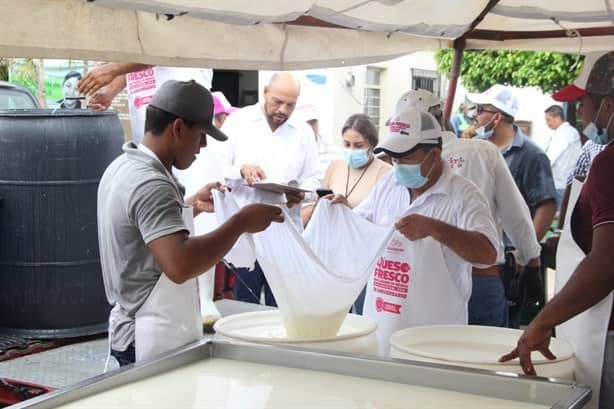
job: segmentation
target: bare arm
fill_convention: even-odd
[[[79,80],[78,89],[81,95],[92,95],[101,88],[108,85],[117,77],[132,72],[141,71],[152,66],[148,65],[134,63],[107,63],[95,67],[86,74],[80,82]]]
[[[148,245],[161,269],[175,283],[180,284],[205,272],[219,261],[232,247],[241,234],[246,232],[251,233],[261,231],[268,227],[271,222],[282,222],[283,218],[280,207],[260,204],[247,205],[216,230],[202,236],[189,237],[187,232],[182,231],[161,237],[152,241]]]
[[[533,222],[538,241],[541,241],[550,227],[553,219],[556,213],[557,208],[555,200],[549,200],[541,203],[539,207],[537,208],[533,217]]]
[[[536,373],[530,358],[531,351],[538,350],[547,357],[554,360],[554,357],[548,348],[553,328],[586,310],[600,301],[614,289],[614,254],[611,250],[611,245],[614,240],[614,223],[610,223],[599,226],[593,230],[593,246],[591,251],[578,266],[566,285],[543,309],[532,322],[519,340],[516,348],[508,354],[501,357],[500,361],[507,361],[519,357],[521,366],[526,374],[535,375]]]
[[[591,251],[578,266],[572,276],[563,288],[540,313],[536,319],[541,326],[553,327],[573,317],[599,302],[614,289],[614,254],[611,247],[614,242],[614,222],[596,227],[593,232],[593,246]]]
[[[421,215],[413,214],[400,219],[396,224],[396,228],[410,240],[418,240],[430,236],[444,245],[448,247],[465,260],[473,264],[493,265],[496,261],[497,251],[488,238],[484,235],[477,232],[460,229],[442,221]]]
[[[121,75],[116,77],[106,86],[101,88],[92,95],[89,102],[91,109],[95,111],[103,111],[109,108],[113,100],[126,86],[126,79],[125,75]]]

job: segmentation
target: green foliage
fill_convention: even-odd
[[[482,92],[496,83],[520,87],[538,87],[545,93],[552,93],[573,82],[579,73],[582,65],[580,63],[572,72],[568,71],[576,61],[576,56],[552,52],[506,51],[464,51],[461,69],[461,74],[463,85],[472,92]],[[453,54],[453,50],[438,50],[435,55],[439,71],[449,77]]]

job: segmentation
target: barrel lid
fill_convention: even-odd
[[[390,341],[391,347],[398,351],[421,357],[442,361],[476,364],[518,365],[518,359],[503,363],[499,363],[498,358],[514,349],[523,331],[515,329],[484,326],[462,325],[438,325],[436,326],[423,326],[407,328],[396,332],[392,335]],[[557,358],[553,360],[546,359],[541,353],[534,351],[531,356],[534,365],[548,364],[573,358],[573,351],[570,345],[562,339],[552,338],[550,345],[550,349]]]
[[[0,117],[26,118],[29,117],[90,117],[111,116],[115,116],[119,113],[114,110],[108,110],[97,112],[87,109],[2,109],[0,112]]]
[[[270,344],[291,342],[295,344],[314,342],[329,342],[360,337],[374,332],[378,326],[375,323],[363,316],[352,314],[348,314],[337,335],[333,337],[311,338],[291,338],[287,337],[281,314],[279,310],[274,310],[270,311],[260,311],[237,314],[222,318],[215,323],[214,327],[215,333],[228,338],[240,339],[247,342],[266,343]]]

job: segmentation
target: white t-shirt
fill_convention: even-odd
[[[152,67],[144,70],[127,74],[126,77],[131,125],[133,140],[135,144],[139,144],[144,136],[145,110],[157,89],[165,82],[169,80],[174,80],[183,81],[194,80],[208,89],[211,88],[213,73],[212,69],[185,68],[175,67]]]
[[[444,132],[442,156],[452,171],[472,181],[485,197],[494,219],[500,240],[500,257],[496,262],[504,263],[502,231],[505,230],[508,236],[518,250],[518,262],[525,266],[528,261],[539,256],[541,248],[537,239],[529,209],[521,194],[503,157],[497,149],[495,145],[487,141],[472,139],[460,139],[450,132]]]
[[[564,122],[555,130],[547,145],[545,151],[549,159],[551,164],[555,187],[558,190],[565,189],[568,175],[573,171],[576,161],[581,152],[582,146],[579,134],[577,130],[567,122]]]
[[[418,214],[439,220],[461,229],[483,233],[497,250],[498,260],[500,256],[499,236],[486,201],[483,195],[472,182],[461,176],[454,174],[445,165],[439,180],[430,188],[410,204],[410,194],[408,189],[398,183],[393,172],[384,175],[378,182],[367,198],[353,210],[366,219],[378,224],[388,224],[393,223],[405,214]],[[468,298],[471,291],[471,272],[473,265],[463,259],[448,247],[441,245],[440,250],[446,263],[450,276],[454,277],[461,292]],[[475,265],[475,267],[484,268],[484,265]]]

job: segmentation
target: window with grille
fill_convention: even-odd
[[[369,116],[379,131],[380,113],[381,105],[380,101],[381,95],[381,85],[380,80],[382,69],[373,67],[367,67],[365,86],[365,96],[364,113]]]
[[[422,89],[427,90],[431,92],[436,96],[440,97],[440,77],[438,72],[429,70],[417,69],[411,69],[411,79],[412,83],[411,88],[415,90],[416,89]]]

